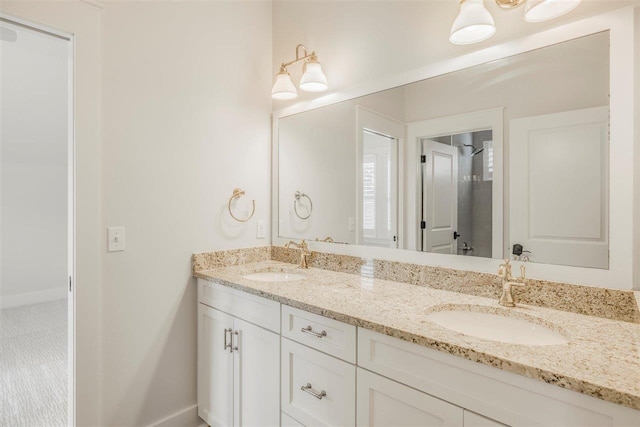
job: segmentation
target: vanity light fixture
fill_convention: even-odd
[[[496,30],[493,18],[484,5],[484,0],[460,0],[460,12],[452,26],[449,41],[454,44],[470,44],[480,42],[490,38]],[[579,5],[582,0],[495,0],[499,7],[506,9],[513,9],[526,3],[524,20],[528,22],[540,22],[553,19],[569,12]]]
[[[315,51],[308,54],[304,45],[300,44],[296,48],[296,58],[292,61],[286,63],[282,63],[279,71],[276,75],[276,79],[272,91],[272,98],[278,100],[289,100],[297,97],[297,92],[288,72],[286,67],[303,61],[303,74],[299,84],[300,89],[309,92],[321,92],[327,90],[328,86],[326,77],[323,73]]]

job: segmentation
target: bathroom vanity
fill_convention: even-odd
[[[634,426],[640,421],[640,325],[532,306],[501,308],[496,300],[403,283],[314,268],[302,270],[289,263],[265,261],[194,272],[198,280],[198,415],[211,425],[310,426],[326,425],[345,426],[435,425],[478,426]],[[483,338],[462,333],[433,321],[433,313],[468,312],[520,320],[531,325],[531,330],[544,329],[561,342],[512,344],[507,337]]]
[[[638,246],[630,230],[638,230],[634,188],[622,184],[638,181],[634,167],[635,101],[628,95],[635,86],[635,11],[627,8],[489,47],[360,88],[273,111],[271,247],[194,255],[193,272],[198,281],[198,404],[200,416],[211,425],[360,426],[439,425],[474,426],[640,426],[640,313],[638,309]],[[527,285],[515,291],[516,307],[506,309],[498,304],[501,286],[495,272],[504,258],[526,263]],[[311,251],[286,249],[292,241],[309,240]],[[313,268],[296,270],[297,263]]]

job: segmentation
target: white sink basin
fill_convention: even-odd
[[[473,336],[478,338],[506,343],[537,346],[546,345],[559,345],[569,343],[568,339],[556,332],[544,326],[522,319],[495,314],[460,310],[448,310],[431,313],[427,316],[428,320],[446,328],[467,335]]]
[[[242,276],[243,278],[255,281],[266,282],[288,282],[301,280],[305,278],[305,276],[301,274],[286,272],[278,272],[269,271],[265,272],[258,272],[249,274]]]

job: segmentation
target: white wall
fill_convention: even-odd
[[[640,107],[640,73],[636,73],[635,80],[635,107],[636,111],[635,118],[635,127],[636,131],[635,140],[635,179],[634,186],[635,192],[634,196],[635,202],[634,214],[635,222],[635,226],[634,251],[636,255],[634,264],[635,266],[634,274],[635,280],[634,289],[640,292],[640,115],[637,111]],[[640,8],[636,8],[635,13],[635,68],[636,70],[640,69]]]
[[[256,239],[256,220],[270,220],[271,2],[175,2],[106,2],[103,17],[103,94],[103,233],[107,226],[126,226],[126,252],[103,253],[102,320],[102,425],[133,426],[146,425],[196,404],[196,287],[190,271],[190,256],[194,252],[265,245],[270,241]],[[244,189],[256,203],[255,217],[244,225],[233,222],[224,209],[235,186]]]
[[[2,114],[2,125],[0,129],[0,239],[1,243],[0,274],[0,308],[35,303],[67,297],[67,196],[68,92],[69,52],[68,41],[6,23],[0,23],[2,27],[14,32],[17,37],[15,41],[0,41],[1,72],[0,77],[0,110]]]

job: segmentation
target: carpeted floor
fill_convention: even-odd
[[[50,427],[67,425],[67,300],[50,302],[0,310],[0,426],[27,426],[32,427],[43,426]]]

